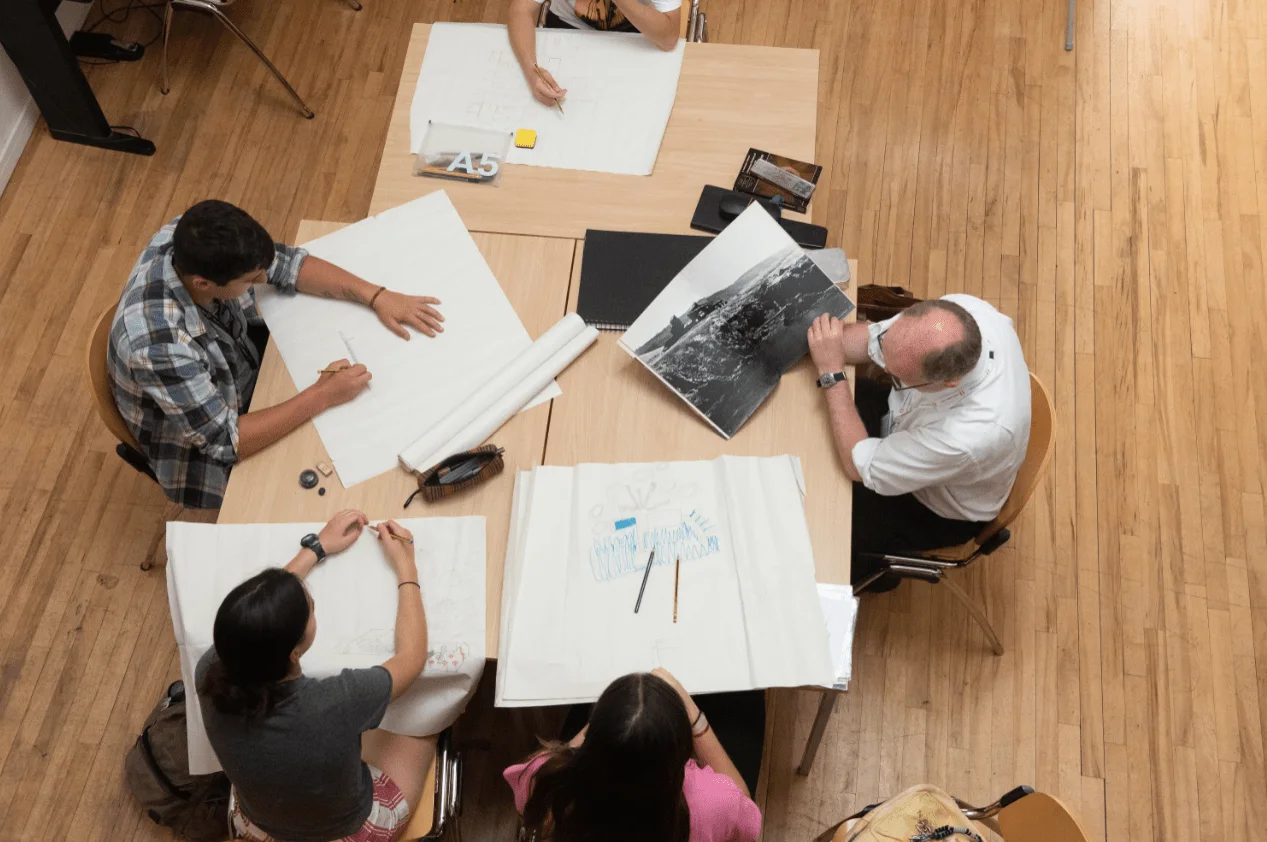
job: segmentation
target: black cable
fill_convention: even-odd
[[[162,37],[164,19],[155,9],[166,8],[166,2],[143,2],[143,0],[122,0],[121,4],[111,10],[107,8],[107,0],[100,0],[101,16],[91,24],[82,28],[82,32],[94,32],[106,21],[116,24],[125,24],[134,10],[145,10],[159,24],[156,33],[148,40],[140,44],[141,49],[147,49]],[[106,65],[120,63],[117,59],[78,58],[81,64],[92,66]]]

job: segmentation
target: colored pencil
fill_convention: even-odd
[[[674,604],[673,611],[673,623],[677,623],[678,607],[678,596],[680,573],[680,555],[675,562]]]
[[[650,570],[654,562],[655,554],[654,548],[649,557],[644,575],[639,592],[635,607],[634,614],[639,612],[641,603],[649,575]]]

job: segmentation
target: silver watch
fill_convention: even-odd
[[[838,383],[847,380],[846,374],[842,372],[835,372],[822,374],[817,381],[817,386],[822,389],[829,389]]]

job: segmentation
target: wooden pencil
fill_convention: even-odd
[[[680,555],[675,562],[674,604],[673,607],[673,623],[677,623],[678,607],[678,596],[680,573]]]
[[[641,603],[649,575],[650,570],[654,562],[655,552],[654,547],[650,554],[644,574],[635,606],[634,613],[639,613]]]
[[[545,81],[550,84],[543,71],[538,65],[534,64],[534,68],[539,76]],[[562,116],[564,113],[561,103],[558,99],[553,99]]]

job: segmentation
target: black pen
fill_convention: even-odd
[[[634,613],[638,613],[640,608],[641,603],[649,575],[650,570],[654,562],[655,552],[653,548],[646,566],[638,597],[635,606]]]

